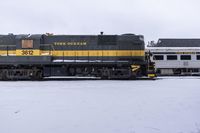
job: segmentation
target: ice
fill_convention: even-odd
[[[152,81],[144,80],[128,81],[112,80],[114,81],[104,80],[85,80],[45,81],[36,81],[0,82],[0,133],[200,133],[200,78],[175,78],[169,77]]]

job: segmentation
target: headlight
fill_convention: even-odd
[[[144,37],[143,36],[139,36],[139,40],[144,41]]]

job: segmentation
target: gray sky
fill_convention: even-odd
[[[0,34],[15,33],[15,34],[22,33],[45,33],[47,32],[57,34],[98,34],[101,30],[106,34],[119,34],[128,33],[141,34],[145,36],[145,41],[157,40],[159,38],[200,38],[200,0],[1,0],[0,7]]]

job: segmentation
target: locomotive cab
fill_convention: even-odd
[[[40,41],[41,35],[35,35],[31,36],[19,36],[17,37],[16,48],[16,56],[40,56]]]

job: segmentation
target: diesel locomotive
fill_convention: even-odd
[[[80,77],[84,76],[89,77],[99,77],[102,79],[133,79],[142,77],[155,78],[154,63],[151,62],[149,56],[151,55],[145,52],[145,47],[144,40],[142,35],[127,34],[119,35],[105,35],[102,33],[99,35],[64,35],[42,34],[32,34],[34,35],[27,34],[13,35],[15,34],[0,35],[0,80],[19,80],[21,79],[38,80],[42,79],[46,77],[59,76],[73,76]]]

